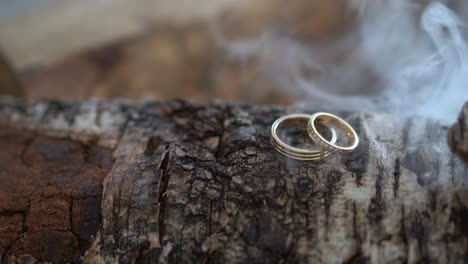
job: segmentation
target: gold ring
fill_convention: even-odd
[[[330,155],[332,153],[328,152],[322,152],[312,155],[302,154],[298,154],[287,150],[282,148],[276,144],[272,139],[271,142],[272,144],[278,152],[286,156],[299,160],[311,161],[312,160],[320,160]]]
[[[321,112],[317,112],[310,117],[307,127],[308,133],[315,143],[319,145],[328,151],[332,151],[336,152],[347,153],[353,151],[357,147],[359,143],[359,139],[357,134],[353,128],[346,121],[339,117],[335,115],[329,113]],[[353,140],[351,146],[340,146],[331,141],[329,141],[322,136],[315,127],[315,123],[317,120],[326,125],[332,122],[344,131],[346,136]]]
[[[277,134],[277,129],[283,124],[287,121],[294,123],[291,125],[301,125],[301,121],[306,124],[308,120],[310,120],[311,116],[307,114],[290,114],[277,119],[272,125],[271,130],[271,142],[275,149],[282,154],[289,157],[299,160],[320,160],[330,155],[330,151],[326,151],[321,149],[307,149],[297,148],[289,145],[279,138]],[[332,135],[331,142],[336,142],[337,138],[335,129],[325,125],[331,131]]]

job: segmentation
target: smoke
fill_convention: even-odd
[[[258,57],[266,77],[272,80],[287,93],[301,93],[306,96],[297,105],[311,105],[342,110],[391,112],[403,115],[420,115],[435,119],[448,124],[454,121],[464,101],[468,101],[468,47],[462,33],[466,28],[462,21],[443,3],[435,1],[382,0],[378,1],[352,0],[349,7],[357,14],[357,21],[355,26],[340,36],[328,41],[313,43],[292,38],[274,28],[270,29],[257,38],[240,41],[225,41],[219,33],[218,40],[223,43],[231,57],[243,60],[254,55]]]

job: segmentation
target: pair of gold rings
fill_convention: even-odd
[[[322,112],[318,112],[312,115],[306,114],[290,114],[279,118],[272,124],[271,131],[271,142],[275,149],[282,154],[291,158],[299,160],[321,160],[328,156],[333,152],[346,153],[353,151],[359,145],[359,139],[357,134],[353,128],[343,119],[333,114]],[[310,148],[310,149],[294,147],[289,145],[278,136],[278,130],[285,127],[302,126],[305,124],[307,127],[307,132],[309,136],[319,148]],[[351,143],[347,146],[341,146],[336,143],[338,138],[335,126],[343,131],[344,135],[350,139]],[[325,128],[328,129],[331,135],[329,139],[320,133],[316,125],[321,125]]]

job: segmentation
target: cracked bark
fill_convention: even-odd
[[[62,164],[62,172],[88,166],[88,173],[105,173],[105,177],[96,177],[94,183],[104,188],[79,188],[82,192],[71,191],[85,182],[83,170],[75,171],[72,183],[59,186],[61,195],[57,207],[71,210],[70,225],[65,221],[57,221],[48,226],[36,218],[41,232],[53,235],[69,232],[83,249],[71,244],[76,250],[71,255],[43,256],[23,245],[22,250],[11,250],[34,232],[15,227],[7,230],[11,237],[1,253],[4,261],[11,264],[31,254],[36,261],[107,263],[268,262],[338,262],[357,263],[416,262],[463,263],[468,259],[468,232],[466,225],[468,218],[468,169],[450,150],[445,136],[449,129],[433,121],[417,118],[404,119],[390,115],[376,114],[341,113],[356,129],[363,141],[357,150],[346,156],[335,155],[320,163],[292,161],[278,154],[269,143],[269,128],[274,119],[295,109],[216,103],[204,106],[182,101],[172,101],[130,105],[116,101],[86,101],[78,103],[47,101],[32,103],[5,98],[0,101],[0,125],[16,131],[14,136],[27,134],[22,143],[47,158],[42,163]],[[63,159],[63,155],[44,154],[34,141],[29,142],[30,137],[42,137],[44,141],[57,146],[80,146],[74,153],[76,160]],[[29,212],[24,197],[15,201],[0,200],[0,222],[9,217],[22,218],[22,212]],[[74,218],[79,207],[91,214],[97,210],[78,204],[76,196],[86,199],[99,198],[99,207],[102,218]],[[97,233],[77,238],[80,228],[93,221]],[[23,154],[28,166],[34,165],[34,154],[27,150]],[[111,149],[113,160],[103,167],[102,160],[109,159]],[[0,189],[0,195],[11,194],[4,189]],[[3,175],[0,180],[7,182],[8,177]],[[32,193],[37,198],[44,194]],[[27,172],[20,176],[27,179]],[[10,163],[4,163],[8,171]]]
[[[468,102],[466,102],[463,107],[461,111],[458,119],[456,123],[449,129],[449,133],[447,141],[452,151],[458,155],[461,159],[468,163]]]

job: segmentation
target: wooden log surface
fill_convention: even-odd
[[[447,128],[434,121],[415,117],[404,119],[393,115],[370,113],[337,113],[353,124],[362,141],[357,150],[348,155],[335,155],[319,163],[294,161],[279,155],[269,143],[269,129],[272,122],[281,115],[299,110],[279,107],[258,107],[217,102],[205,106],[179,100],[139,104],[117,101],[86,101],[75,103],[56,101],[27,102],[17,99],[1,98],[0,106],[0,263],[74,262],[93,263],[218,263],[222,262],[233,263],[401,263],[465,263],[468,259],[468,167],[448,149]],[[318,109],[300,109],[311,113]]]
[[[448,136],[448,143],[452,151],[458,155],[461,159],[468,163],[468,102],[464,104],[464,105],[460,113],[458,120],[450,128]]]

